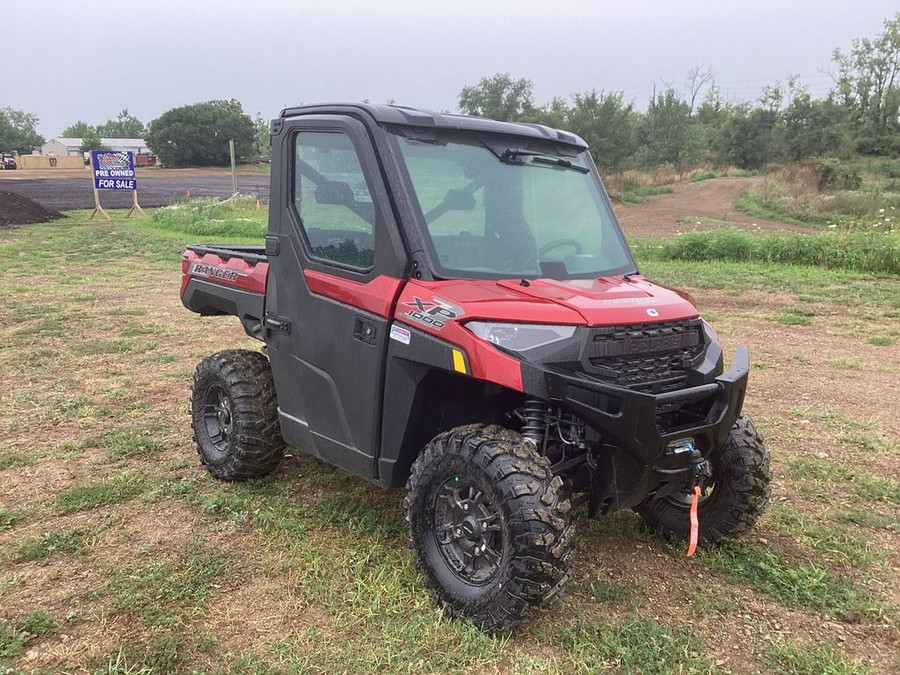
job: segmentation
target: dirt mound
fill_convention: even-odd
[[[10,227],[20,225],[45,222],[64,217],[59,211],[48,210],[38,203],[15,193],[0,190],[0,228]]]

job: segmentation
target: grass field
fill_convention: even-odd
[[[850,271],[769,263],[644,260],[643,269],[652,279],[689,289],[731,353],[740,340],[752,348],[751,388],[745,406],[767,439],[776,469],[772,506],[753,532],[739,542],[684,558],[684,547],[662,544],[630,513],[580,522],[573,582],[561,603],[541,619],[511,631],[490,634],[440,617],[419,585],[405,541],[400,491],[384,491],[298,452],[270,479],[234,484],[217,483],[202,470],[192,445],[187,410],[191,374],[197,361],[210,352],[233,347],[257,348],[232,318],[199,318],[180,307],[180,254],[186,243],[207,240],[202,219],[157,217],[89,223],[83,211],[55,223],[0,231],[0,494],[0,673],[35,672],[146,673],[195,672],[218,673],[520,673],[675,672],[884,673],[900,671],[897,607],[900,602],[900,443],[900,279]],[[205,216],[214,221],[211,240],[255,242],[265,214],[243,204]]]

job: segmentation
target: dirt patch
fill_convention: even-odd
[[[47,209],[38,203],[15,193],[6,191],[0,191],[0,228],[7,228],[21,225],[45,222],[55,220],[64,216],[57,211]]]
[[[763,178],[757,177],[712,179],[695,183],[686,183],[675,185],[673,193],[650,197],[642,204],[615,204],[615,211],[629,237],[670,237],[683,232],[721,228],[730,226],[747,230],[814,232],[816,228],[805,228],[747,216],[735,210],[734,202],[742,192],[753,189]]]

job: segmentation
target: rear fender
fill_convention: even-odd
[[[264,339],[263,323],[265,310],[268,264],[265,260],[246,259],[238,256],[224,256],[214,253],[187,249],[182,258],[182,272],[181,301],[186,308],[202,316],[233,315],[239,318],[246,333],[257,339]]]

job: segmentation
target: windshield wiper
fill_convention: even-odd
[[[586,174],[590,172],[589,168],[575,164],[570,160],[559,158],[539,155],[532,157],[532,163],[537,163],[551,165],[573,170]]]
[[[499,158],[502,162],[511,164],[516,163],[522,163],[520,158],[530,157],[532,162],[545,165],[556,166],[577,171],[581,173],[589,173],[589,168],[574,163],[570,160],[548,154],[532,151],[513,149],[508,149],[501,154]]]

